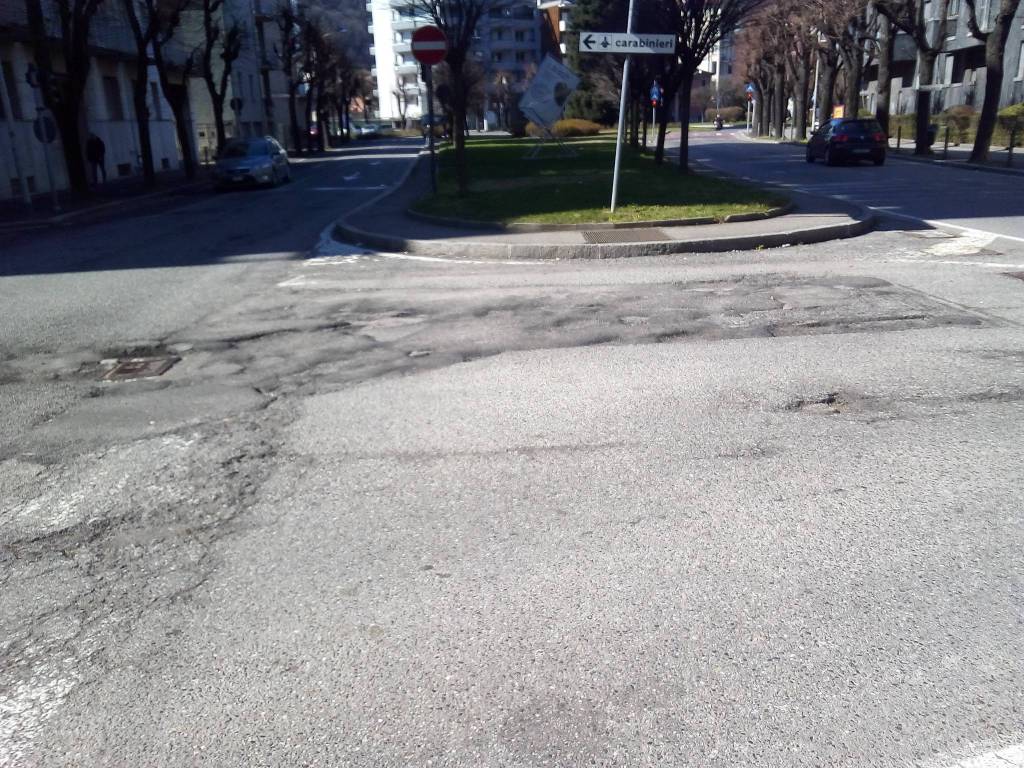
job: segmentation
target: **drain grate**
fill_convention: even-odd
[[[648,242],[668,241],[672,239],[663,230],[655,228],[633,228],[629,229],[586,231],[581,232],[585,242],[589,244],[605,244]]]
[[[148,358],[134,358],[118,361],[112,369],[102,376],[102,380],[113,381],[123,381],[161,376],[180,360],[175,357],[150,357]]]

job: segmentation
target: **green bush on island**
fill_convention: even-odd
[[[560,138],[570,138],[594,136],[598,135],[603,128],[600,124],[588,120],[578,119],[564,119],[556,122],[551,131],[554,136]],[[536,137],[543,135],[543,131],[535,124],[531,122],[527,126],[526,131],[529,136]]]

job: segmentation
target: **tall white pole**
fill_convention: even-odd
[[[612,213],[616,212],[621,162],[621,157],[624,141],[626,109],[627,109],[629,77],[631,57],[627,56],[624,66],[620,100],[620,110],[617,134],[617,141],[614,165],[612,191],[610,209]],[[635,7],[635,0],[630,0],[627,25],[627,33],[632,33]]]

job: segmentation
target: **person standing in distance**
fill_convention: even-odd
[[[105,166],[105,144],[99,137],[91,133],[86,143],[86,157],[92,169],[94,180],[94,184],[99,185],[99,177],[102,173],[103,181],[105,184],[107,180]]]

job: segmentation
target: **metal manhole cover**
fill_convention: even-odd
[[[102,377],[103,380],[112,381],[122,381],[143,378],[159,377],[180,360],[175,357],[151,357],[149,358],[134,358],[118,361],[116,365]]]
[[[663,230],[655,228],[634,228],[630,229],[583,231],[582,234],[585,242],[589,244],[607,244],[667,241],[672,239]]]

